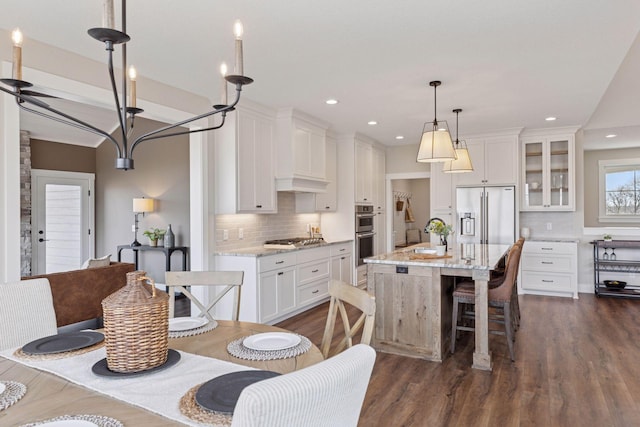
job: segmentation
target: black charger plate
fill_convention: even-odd
[[[22,349],[23,353],[31,355],[40,355],[60,353],[82,349],[100,343],[105,339],[102,333],[90,331],[79,331],[70,333],[63,333],[41,338],[33,341],[23,346]]]
[[[112,371],[108,367],[106,358],[102,359],[94,364],[92,367],[92,371],[95,375],[103,377],[120,378],[127,378],[149,374],[166,369],[178,363],[181,357],[179,352],[169,348],[167,359],[165,363],[150,369],[134,372],[124,372],[126,373]]]

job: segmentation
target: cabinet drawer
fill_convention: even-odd
[[[523,255],[521,260],[522,270],[532,270],[540,272],[559,272],[572,273],[575,267],[573,265],[573,257],[564,255],[554,256],[536,255],[528,253]]]
[[[297,306],[300,307],[328,296],[328,280],[321,280],[319,281],[300,286],[297,287]]]
[[[553,274],[549,274],[527,271],[523,271],[521,276],[522,282],[522,287],[525,289],[537,290],[560,291],[572,291],[572,275]]]
[[[296,264],[296,257],[295,253],[285,253],[269,256],[259,258],[258,267],[259,272],[262,272],[293,266]]]
[[[524,244],[523,253],[526,254],[532,253],[533,254],[537,253],[538,254],[575,254],[577,251],[577,247],[576,243],[564,242],[554,242],[526,241]]]
[[[343,255],[349,253],[349,255],[352,251],[352,243],[348,242],[350,243],[344,243],[332,245],[330,247],[330,254],[333,258],[333,256]]]
[[[311,263],[298,266],[298,280],[301,284],[320,279],[320,278],[324,277],[328,277],[329,273],[329,264],[328,260],[323,260],[319,262]]]
[[[322,247],[297,251],[297,264],[302,264],[314,261],[318,261],[324,258],[329,258],[330,250],[328,246]]]

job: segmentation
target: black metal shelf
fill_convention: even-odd
[[[613,240],[609,241],[599,240],[595,240],[590,242],[593,246],[594,278],[594,289],[596,296],[602,296],[622,298],[640,298],[640,285],[628,285],[623,289],[610,288],[605,285],[600,277],[600,272],[609,273],[636,273],[640,272],[640,261],[620,259],[612,260],[605,260],[600,258],[599,249],[640,249],[640,241],[626,240]]]

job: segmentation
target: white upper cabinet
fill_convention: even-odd
[[[325,190],[328,183],[326,175],[326,131],[328,125],[312,117],[294,109],[280,109],[277,115],[276,186],[278,191],[292,191],[321,192]]]
[[[374,206],[375,210],[384,210],[386,205],[386,199],[385,195],[386,191],[386,154],[384,150],[374,147],[372,148],[372,169],[373,191],[372,190]]]
[[[373,205],[373,149],[372,144],[356,139],[355,144],[355,202],[358,203],[369,204]]]
[[[274,151],[274,136],[275,118],[272,112],[266,108],[245,101],[227,116],[225,126],[218,131],[215,144],[216,180],[216,213],[277,213],[277,200],[275,186]]]
[[[522,141],[521,211],[575,211],[575,172],[574,168],[575,152],[575,132],[562,134],[540,134],[523,136]]]
[[[474,170],[473,172],[455,174],[454,181],[456,186],[487,185],[516,185],[518,178],[518,135],[510,135],[506,136],[495,136],[479,138],[466,138],[467,145]]]
[[[337,210],[337,193],[338,189],[337,180],[337,148],[335,139],[327,134],[326,141],[326,178],[328,182],[325,193],[316,193],[296,192],[296,212],[300,213],[321,212],[332,212]]]
[[[431,163],[430,182],[430,201],[431,217],[438,217],[441,213],[446,213],[450,214],[452,210],[453,190],[453,183],[452,178],[454,174],[448,173],[444,173],[442,170],[442,163],[438,162],[439,163]]]

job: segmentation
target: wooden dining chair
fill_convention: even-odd
[[[251,384],[242,390],[234,410],[231,427],[271,427],[294,426],[317,427],[357,427],[362,406],[376,357],[376,351],[366,345],[358,344],[331,358],[303,369]]]
[[[521,247],[517,246],[511,249],[505,271],[504,279],[499,286],[488,290],[488,306],[501,311],[501,313],[489,315],[489,322],[499,323],[504,325],[504,331],[491,330],[488,332],[496,334],[506,335],[509,352],[512,361],[515,360],[513,344],[515,337],[516,324],[514,319],[513,300],[521,252]],[[455,353],[455,347],[458,331],[475,331],[475,327],[459,324],[459,321],[461,317],[471,320],[475,320],[475,314],[467,312],[460,316],[460,305],[464,304],[472,307],[475,303],[475,290],[471,281],[470,285],[464,283],[454,290],[453,295],[452,325],[451,342],[451,353]]]
[[[328,357],[333,337],[336,318],[339,312],[343,323],[345,335],[336,348],[336,352],[340,352],[346,347],[352,347],[354,337],[362,328],[362,335],[360,343],[369,345],[372,336],[376,309],[375,297],[371,295],[367,292],[349,284],[338,280],[332,280],[329,284],[330,305],[324,333],[322,339],[321,348],[324,358]],[[352,326],[349,319],[345,303],[346,303],[360,310],[361,314]]]
[[[49,281],[43,278],[19,281],[12,283],[0,284],[0,350],[21,346],[31,341],[57,333],[56,318]]]
[[[238,320],[240,299],[240,289],[243,283],[244,272],[240,271],[169,271],[165,273],[165,279],[169,294],[169,316],[174,318],[175,304],[175,292],[182,292],[200,311],[197,317],[206,317],[210,320],[214,320],[211,311],[220,300],[231,291],[233,290],[233,299],[231,320]],[[189,289],[194,286],[203,286],[214,289],[218,288],[213,297],[208,296],[210,302],[208,304],[199,300]]]

